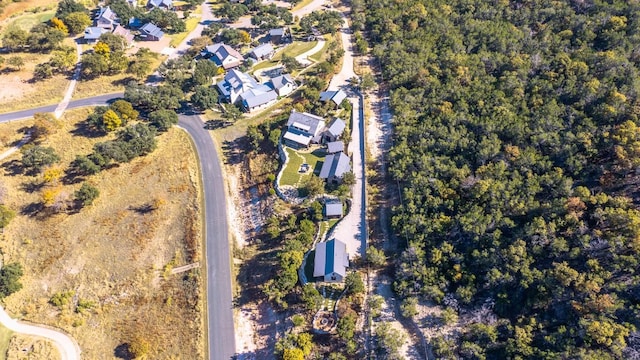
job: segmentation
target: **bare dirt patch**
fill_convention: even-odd
[[[40,201],[41,193],[26,186],[37,178],[10,174],[4,171],[0,178],[11,191],[7,204],[19,214],[6,229],[0,246],[6,262],[19,262],[24,266],[23,289],[6,300],[6,309],[13,315],[34,322],[62,328],[77,340],[83,352],[83,358],[94,359],[126,356],[126,346],[139,334],[150,344],[150,358],[203,358],[203,342],[201,281],[198,268],[176,275],[170,275],[170,268],[201,260],[200,206],[196,158],[187,135],[177,128],[158,137],[158,149],[152,154],[104,171],[87,179],[100,190],[100,195],[93,205],[76,213],[31,216],[23,210]],[[63,118],[63,126],[42,145],[54,147],[61,158],[60,166],[67,167],[77,154],[89,154],[94,143],[108,139],[72,135],[77,123],[86,117],[90,109],[69,111]],[[48,303],[54,293],[71,291],[73,295],[68,303],[59,307]],[[63,192],[72,196],[81,183],[61,185]],[[2,162],[7,163],[20,158],[18,154]]]
[[[17,53],[8,56],[19,56],[24,62],[24,66],[19,70],[13,70],[9,67],[5,66],[0,74],[0,112],[5,112],[51,104],[59,101],[63,98],[64,92],[69,81],[64,75],[57,75],[49,79],[37,82],[32,82],[34,68],[38,64],[48,61],[49,55],[45,54]]]

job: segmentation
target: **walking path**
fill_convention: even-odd
[[[77,61],[73,76],[68,86],[63,100],[59,103],[54,112],[54,116],[59,119],[67,108],[71,99],[77,83],[80,77],[81,65],[82,45],[76,40],[76,45]]]
[[[23,323],[11,318],[6,312],[2,306],[0,306],[0,323],[5,327],[14,332],[29,335],[43,337],[51,341],[58,350],[62,360],[80,360],[80,349],[76,342],[70,337],[60,332],[47,327],[41,327]]]

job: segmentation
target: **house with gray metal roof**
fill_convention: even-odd
[[[140,28],[141,36],[142,39],[149,41],[159,41],[164,36],[164,32],[158,27],[152,23],[147,23]]]
[[[324,205],[324,214],[325,218],[329,219],[332,218],[341,218],[343,215],[343,205],[341,201],[327,201]]]
[[[117,18],[117,14],[111,10],[109,6],[105,7],[101,7],[98,12],[95,19],[95,26],[113,31],[113,30],[118,23]]]
[[[218,43],[211,45],[207,46],[201,54],[204,57],[209,59],[213,61],[217,66],[222,67],[226,70],[236,67],[242,64],[243,60],[243,56],[237,51],[230,46],[223,43]]]
[[[328,142],[327,145],[327,151],[326,149],[327,154],[332,154],[340,152],[343,152],[345,149],[344,142],[342,141],[334,141],[332,142]]]
[[[304,112],[298,112],[293,110],[287,122],[287,130],[282,138],[285,145],[295,148],[305,148],[311,143],[320,143],[321,139],[321,133],[325,126],[325,122],[323,118],[315,115]]]
[[[327,155],[321,169],[319,177],[322,179],[326,179],[328,183],[332,183],[339,184],[342,180],[344,174],[351,171],[350,162],[349,157],[343,152],[337,152],[339,153],[331,154]]]
[[[84,32],[83,39],[85,43],[89,44],[96,43],[102,34],[109,32],[107,31],[109,30],[99,27],[87,27]]]
[[[329,241],[318,243],[315,250],[314,263],[314,277],[321,277],[326,282],[342,282],[346,274],[346,270],[349,266],[349,262],[348,255],[346,251],[346,244],[336,239],[333,239]]]
[[[159,8],[167,10],[173,8],[173,1],[171,0],[149,0],[146,7],[150,10],[154,8]]]
[[[341,90],[336,90],[338,91],[327,91],[320,93],[320,101],[325,102],[329,102],[329,101],[333,102],[336,106],[337,107],[345,100],[347,96],[345,92]]]
[[[298,86],[289,74],[284,74],[270,79],[266,84],[272,88],[280,96],[285,96],[291,93]]]
[[[289,39],[288,32],[286,28],[274,28],[276,29],[271,29],[269,32],[268,38],[271,43],[276,44],[280,44],[284,42]]]
[[[346,127],[346,123],[340,118],[335,118],[327,127],[323,134],[323,140],[326,142],[332,142],[338,140],[342,135]]]
[[[259,84],[252,76],[234,69],[228,71],[223,80],[217,83],[216,87],[224,100],[230,103],[239,105],[249,112],[266,107],[277,101],[277,93],[269,86],[265,84]]]
[[[270,43],[265,43],[258,46],[253,49],[248,53],[248,57],[252,59],[257,62],[258,61],[266,60],[272,58],[275,52],[274,49]]]
[[[115,35],[118,35],[124,38],[126,43],[126,47],[128,47],[132,45],[134,39],[134,35],[127,29],[126,29],[120,25],[117,25],[115,29],[111,32]]]

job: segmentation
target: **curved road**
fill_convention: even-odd
[[[23,323],[11,318],[0,305],[0,323],[11,331],[22,334],[42,337],[52,341],[54,345],[58,350],[62,359],[65,360],[80,360],[80,349],[76,342],[72,338],[61,332],[49,328],[31,325]]]
[[[232,302],[230,246],[229,244],[225,192],[221,166],[215,145],[199,116],[180,115],[179,126],[187,132],[192,138],[200,164],[204,197],[205,231],[207,274],[207,307],[209,360],[228,360],[235,354],[235,339]],[[122,92],[84,99],[74,100],[69,103],[68,109],[90,106],[104,105],[113,100],[123,96]],[[55,111],[56,105],[37,108],[9,113],[0,114],[0,123],[18,120],[32,117],[34,113]]]

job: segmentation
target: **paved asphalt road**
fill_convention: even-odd
[[[200,161],[205,203],[205,211],[207,274],[207,309],[209,329],[209,360],[229,360],[235,352],[235,338],[232,303],[230,249],[228,235],[227,215],[224,182],[217,152],[210,134],[204,129],[202,121],[196,116],[190,116],[180,115],[179,125],[189,133],[195,144]]]
[[[207,270],[207,301],[209,360],[229,360],[235,352],[235,338],[232,303],[230,248],[229,243],[225,192],[221,166],[217,152],[211,137],[198,116],[180,115],[179,125],[192,137],[200,163],[205,203],[204,203]],[[89,106],[105,105],[110,101],[123,96],[122,92],[71,101],[67,109]],[[0,123],[28,118],[39,112],[53,112],[57,105],[52,105],[22,111],[0,114]]]

